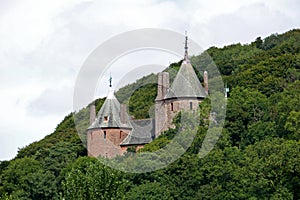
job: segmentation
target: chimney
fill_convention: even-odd
[[[203,75],[204,81],[204,86],[206,93],[207,95],[209,90],[208,85],[208,75],[207,71],[204,71],[204,77]]]
[[[160,100],[164,99],[165,95],[166,95],[167,91],[169,88],[169,73],[167,72],[161,72],[159,73],[158,74],[158,81],[157,96],[156,100]]]
[[[158,75],[158,80],[157,84],[158,84],[157,88],[158,86],[157,91],[157,95],[156,100],[162,100],[163,98],[163,88],[162,90],[163,86],[162,88],[163,84],[163,76],[162,72],[159,72]]]
[[[95,120],[96,119],[96,115],[95,102],[92,102],[90,105],[90,125],[92,125],[92,124]]]
[[[163,89],[162,87],[163,93],[163,99],[165,97],[168,91],[169,87],[169,73],[167,72],[162,72],[163,76],[162,74],[163,78]]]
[[[120,107],[120,120],[122,124],[126,124],[127,122],[127,109],[126,104],[121,104]]]

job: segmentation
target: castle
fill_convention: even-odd
[[[133,147],[137,150],[141,148],[146,144],[149,143],[163,132],[170,128],[174,128],[172,122],[174,117],[182,110],[196,110],[198,106],[208,94],[208,75],[206,70],[203,75],[204,81],[204,89],[202,86],[192,66],[188,57],[187,35],[185,41],[185,52],[183,61],[177,74],[170,88],[168,72],[160,72],[158,75],[158,81],[157,96],[155,100],[155,119],[150,119],[134,120],[129,117],[126,110],[126,105],[120,104],[114,95],[110,79],[109,92],[105,101],[97,115],[95,111],[95,105],[91,103],[90,110],[90,125],[87,130],[87,143],[88,155],[94,157],[102,156],[103,157],[112,158],[118,155],[122,155],[128,148]]]

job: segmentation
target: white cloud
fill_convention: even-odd
[[[40,117],[32,117],[28,115],[25,109],[29,100],[30,100],[32,95],[43,89],[36,84],[30,84],[28,85],[20,85],[16,88],[1,89],[1,109],[0,116],[1,120],[0,127],[1,128],[0,137],[1,137],[0,144],[1,149],[0,154],[0,159],[6,159],[10,158],[16,154],[18,147],[23,147],[32,142],[43,138],[47,134],[51,133],[53,129],[61,119],[61,116],[53,115],[49,115],[42,118]]]
[[[201,44],[206,48],[212,45],[217,46],[222,46],[234,43],[248,43],[254,41],[256,37],[260,36],[265,37],[272,33],[288,31],[289,29],[299,27],[299,22],[296,18],[300,17],[299,13],[295,19],[296,15],[291,13],[288,9],[292,9],[292,5],[284,9],[280,10],[278,5],[271,4],[270,1],[251,1],[243,4],[243,0],[233,6],[235,7],[230,8],[231,3],[228,6],[221,4],[224,8],[223,12],[220,11],[219,14],[210,14],[209,18],[203,20],[195,14],[193,23],[190,29],[192,30],[192,35]],[[200,9],[194,13],[201,13],[202,9]],[[299,2],[295,7],[299,7]],[[218,10],[217,6],[216,10]],[[253,2],[255,3],[248,3]]]
[[[54,116],[60,116],[63,114],[67,114],[64,112],[72,110],[72,104],[71,104],[73,95],[72,94],[73,88],[71,87],[61,87],[53,86],[53,87],[45,89],[41,94],[40,96],[33,100],[29,102],[29,104],[27,108],[28,115],[37,116],[35,117]]]

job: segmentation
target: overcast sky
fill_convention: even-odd
[[[11,159],[16,155],[18,149],[40,139],[54,131],[56,125],[60,123],[64,116],[72,111],[72,96],[76,77],[84,61],[93,50],[103,42],[112,37],[123,32],[141,28],[158,28],[167,29],[182,33],[187,30],[190,37],[206,49],[211,46],[222,46],[234,43],[249,43],[259,36],[265,37],[273,33],[282,33],[291,29],[300,27],[300,0],[211,0],[207,1],[185,0],[142,0],[100,0],[96,1],[88,0],[0,0],[0,137],[0,160]],[[164,65],[177,60],[175,56],[165,55],[157,59]]]

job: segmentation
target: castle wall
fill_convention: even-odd
[[[167,115],[165,105],[163,101],[156,101],[155,104],[155,137],[157,138],[162,132],[162,130],[165,125]]]
[[[174,117],[181,111],[183,110],[187,111],[192,110],[190,111],[197,110],[199,106],[199,105],[202,101],[201,99],[191,98],[186,98],[184,99],[169,99],[164,101],[164,106],[166,111],[165,118],[166,119],[161,129],[161,132],[168,130],[170,128],[175,128],[173,121]]]
[[[104,157],[112,158],[118,155],[122,155],[123,153],[122,148],[121,150],[120,144],[127,136],[129,132],[129,130],[122,129],[116,128],[111,128],[107,129],[97,129],[89,130],[87,133],[88,156],[97,157],[101,156]],[[105,135],[104,133],[106,133],[106,137]]]

